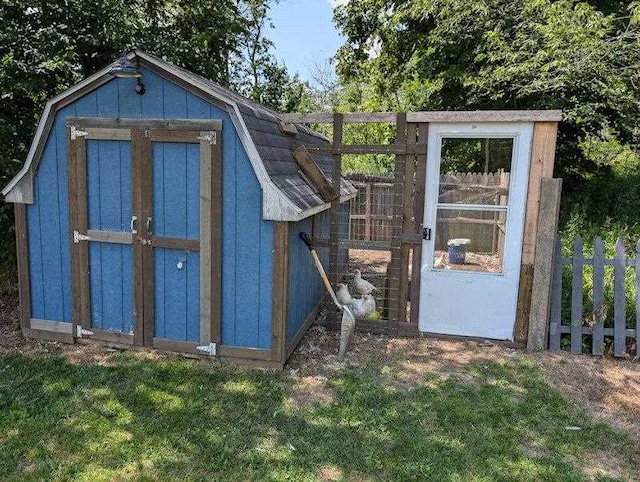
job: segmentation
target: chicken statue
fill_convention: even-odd
[[[370,295],[373,291],[378,289],[375,286],[366,280],[362,278],[360,270],[355,270],[354,275],[354,279],[353,283],[356,289],[362,296],[366,295]]]

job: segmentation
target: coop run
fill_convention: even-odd
[[[377,309],[372,317],[357,320],[356,329],[409,336],[425,334],[487,338],[527,343],[533,348],[544,348],[548,320],[552,264],[561,182],[553,178],[557,125],[562,116],[560,111],[506,111],[310,114],[286,114],[285,119],[290,122],[328,125],[333,133],[331,146],[307,146],[313,155],[332,154],[337,182],[341,171],[358,189],[358,196],[350,201],[350,218],[341,217],[338,203],[333,203],[329,237],[323,239],[330,252],[329,278],[334,284],[344,279],[356,292],[352,274],[359,272],[376,286]],[[377,167],[377,173],[362,171],[362,166]],[[390,143],[379,133],[395,134]],[[338,319],[330,315],[327,323],[337,325]],[[346,144],[347,139],[357,139],[362,144]],[[346,260],[341,253],[347,248]]]
[[[302,146],[329,146],[324,137],[303,126],[284,121],[279,114],[228,91],[213,82],[136,49],[47,103],[24,167],[3,191],[7,201],[15,204],[22,330],[30,337],[67,342],[89,340],[214,356],[280,368],[316,315],[324,294],[322,284],[306,248],[297,235],[303,231],[318,237],[328,236],[330,226],[329,207],[338,205],[337,216],[348,216],[348,202],[357,192],[351,184],[333,174],[330,154],[309,155]],[[321,258],[328,263],[328,248],[319,248]]]

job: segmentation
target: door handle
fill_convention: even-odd
[[[132,234],[137,234],[137,229],[135,226],[136,223],[138,218],[136,217],[138,216],[132,216],[131,218],[130,225],[130,229]]]
[[[147,233],[148,235],[152,235],[152,217],[147,217],[146,226]]]

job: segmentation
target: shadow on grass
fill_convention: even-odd
[[[67,358],[51,356],[32,358],[16,355],[0,357],[0,478],[122,479],[127,478],[250,479],[368,478],[406,480],[482,478],[512,480],[549,478],[579,480],[593,476],[587,460],[595,453],[615,453],[620,478],[639,470],[633,459],[640,454],[628,437],[588,418],[546,384],[536,368],[523,362],[467,366],[469,378],[443,378],[429,374],[417,388],[406,394],[387,384],[380,366],[349,368],[326,381],[335,392],[335,402],[298,407],[289,402],[288,394],[293,382],[282,374],[245,370],[180,359],[145,360],[128,353],[111,355],[105,364],[72,364]],[[564,430],[572,424],[583,428],[578,433]]]

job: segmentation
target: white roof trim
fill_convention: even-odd
[[[307,209],[303,211],[298,215],[297,219],[291,221],[299,221],[321,212],[325,211],[331,207],[331,203],[326,203],[321,205],[320,205]],[[354,193],[344,196],[340,197],[340,204],[350,200],[354,198],[358,195],[357,189]]]

